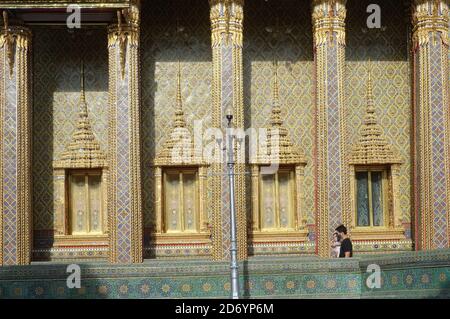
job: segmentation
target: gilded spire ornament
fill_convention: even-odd
[[[366,111],[364,117],[363,124],[360,130],[360,136],[358,141],[350,155],[350,164],[388,164],[401,163],[401,160],[397,153],[388,142],[383,133],[382,127],[379,125],[376,117],[374,100],[373,95],[373,88],[370,61],[369,63],[368,72],[368,78],[366,86]]]
[[[81,81],[80,100],[77,125],[72,137],[72,141],[67,146],[65,151],[61,154],[61,158],[59,161],[55,161],[54,166],[56,168],[95,168],[106,167],[106,155],[101,151],[99,142],[96,139],[91,126],[86,102],[84,84],[84,65],[82,62],[81,71]]]
[[[267,129],[267,148],[266,150],[259,148],[257,157],[252,164],[270,164],[274,163],[285,164],[292,164],[307,163],[304,154],[294,147],[289,137],[288,131],[283,122],[281,115],[281,111],[279,99],[278,68],[278,64],[275,60],[273,64],[274,72],[273,70],[272,102],[272,106],[270,118],[270,125]]]
[[[177,79],[176,102],[174,115],[173,119],[172,130],[167,141],[164,144],[161,152],[157,156],[155,160],[155,166],[186,165],[198,165],[202,163],[202,159],[201,146],[199,150],[194,146],[193,137],[186,124],[182,103],[181,86],[181,68],[179,60],[178,62]]]

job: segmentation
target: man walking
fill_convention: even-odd
[[[352,247],[352,243],[348,235],[347,234],[347,229],[344,225],[340,225],[335,229],[340,239],[341,244],[340,249],[339,258],[348,258],[352,257],[352,253],[353,251]]]

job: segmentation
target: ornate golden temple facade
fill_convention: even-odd
[[[35,261],[72,260],[108,260],[112,263],[139,263],[148,258],[203,258],[228,261],[230,254],[230,209],[227,164],[223,157],[227,128],[226,114],[232,112],[235,141],[235,178],[238,256],[241,261],[253,256],[307,255],[330,256],[332,232],[340,223],[348,226],[356,254],[450,248],[449,3],[445,0],[267,0],[150,0],[0,0],[0,191],[0,265],[25,265]],[[368,28],[369,5],[375,3],[380,7],[381,27]],[[251,152],[250,141],[255,135],[262,146]],[[80,28],[68,25],[76,21],[79,8]]]

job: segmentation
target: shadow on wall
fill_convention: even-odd
[[[370,0],[347,0],[347,6],[346,27],[347,31],[346,36],[346,61],[368,61],[369,57],[373,61],[407,61],[409,53],[408,46],[410,35],[411,22],[410,17],[410,1]],[[367,26],[367,20],[373,11],[366,13],[367,7],[372,4],[378,4],[380,8],[380,14],[381,28],[373,28],[369,29]]]

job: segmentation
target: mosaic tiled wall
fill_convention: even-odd
[[[32,31],[34,36],[33,61],[34,74],[33,137],[33,221],[35,230],[48,230],[53,228],[53,178],[52,161],[59,158],[61,153],[69,142],[76,124],[80,93],[80,55],[84,54],[86,99],[94,133],[99,141],[103,150],[107,150],[108,104],[108,71],[107,38],[106,29],[95,28],[71,33],[65,28],[34,27]]]
[[[410,144],[411,118],[411,103],[409,45],[410,32],[409,28],[410,22],[407,8],[399,1],[378,0],[381,10],[381,29],[368,29],[366,25],[366,19],[368,15],[365,10],[372,1],[368,0],[348,1],[347,24],[346,77],[346,100],[347,104],[349,137],[351,142],[355,142],[362,123],[366,105],[366,74],[369,61],[372,69],[373,89],[376,108],[376,115],[390,144],[398,150],[404,162],[400,170],[400,202],[404,223],[410,223],[411,199],[410,193],[411,167]]]
[[[183,1],[171,1],[157,0],[143,3],[142,13],[141,40],[142,111],[143,159],[143,197],[144,223],[145,227],[152,227],[154,213],[153,196],[154,189],[152,173],[150,165],[152,160],[168,136],[173,117],[176,101],[176,88],[177,60],[181,65],[181,84],[183,107],[187,124],[193,129],[195,120],[202,120],[204,129],[209,127],[211,119],[211,97],[212,65],[209,13],[209,4],[193,0]]]
[[[167,137],[175,103],[176,72],[177,59],[181,62],[183,104],[188,124],[193,126],[193,120],[203,120],[203,128],[210,124],[212,66],[209,13],[209,6],[196,0],[172,1],[155,0],[143,3],[141,45],[142,124],[143,146],[143,204],[145,227],[151,227],[153,218],[153,182],[150,166],[151,161]],[[52,160],[57,158],[68,142],[74,128],[79,95],[79,58],[81,49],[85,47],[86,80],[87,100],[94,131],[103,149],[107,149],[107,129],[108,77],[106,30],[102,28],[83,32],[82,41],[78,33],[69,33],[66,28],[34,27],[34,117],[33,122],[34,230],[52,229],[53,201]],[[307,1],[285,0],[280,8],[269,1],[246,1],[244,27],[244,102],[246,127],[265,127],[270,112],[272,93],[272,60],[279,60],[279,79],[282,114],[293,142],[305,152],[308,162],[305,171],[305,209],[308,224],[314,224],[313,186],[313,122],[314,98],[312,37],[310,7]],[[365,106],[365,74],[368,58],[372,60],[375,99],[378,117],[388,139],[400,152],[405,162],[401,169],[401,205],[405,223],[410,221],[410,84],[407,39],[409,20],[400,2],[382,0],[382,30],[365,30],[365,6],[357,5],[355,1],[348,1],[347,29],[346,84],[350,137],[352,141],[356,139]],[[278,30],[280,35],[274,39],[273,33]]]
[[[309,1],[296,1],[290,0],[284,1],[279,6],[271,1],[256,0],[246,2],[245,7],[244,32],[244,101],[246,128],[250,127],[257,128],[267,126],[272,104],[273,61],[278,60],[279,96],[283,119],[294,145],[303,150],[308,162],[305,168],[304,190],[305,198],[305,212],[308,224],[314,224],[314,211],[313,198],[314,194],[313,173],[313,118],[314,102],[313,91],[314,87],[313,74],[312,29],[311,25],[310,6]],[[251,202],[249,201],[247,210],[251,210]]]

